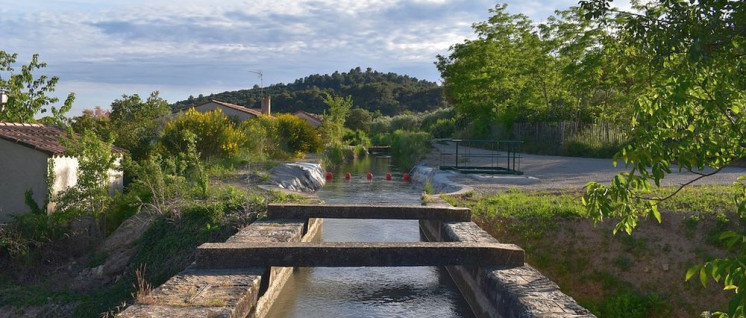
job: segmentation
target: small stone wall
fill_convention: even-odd
[[[144,298],[137,304],[130,306],[116,317],[229,317],[233,318],[256,317],[264,317],[289,277],[292,273],[292,268],[287,267],[224,269],[200,269],[193,265],[152,291],[151,295]],[[303,220],[266,220],[252,223],[227,240],[227,242],[308,242],[314,240],[320,232],[322,219]]]
[[[578,305],[575,300],[561,292],[558,286],[535,269],[526,264],[520,267],[507,268],[495,267],[459,266],[445,266],[477,317],[504,318],[552,317],[575,317],[595,317],[586,309]],[[474,222],[444,222],[436,220],[420,220],[420,230],[429,241],[498,243],[498,241],[480,228]]]

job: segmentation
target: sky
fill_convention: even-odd
[[[224,0],[106,0],[0,0],[0,50],[18,53],[18,64],[27,63],[35,52],[49,65],[42,73],[60,77],[55,94],[62,100],[70,92],[77,94],[71,116],[98,105],[107,109],[112,102],[124,94],[146,96],[156,90],[171,103],[194,96],[248,88],[260,84],[260,77],[254,72],[262,71],[264,85],[287,83],[312,74],[328,74],[358,67],[403,74],[437,82],[441,79],[433,63],[438,54],[447,54],[451,45],[473,38],[472,23],[486,20],[497,2],[481,0],[260,0],[246,1]],[[510,13],[523,13],[535,21],[543,21],[555,11],[577,5],[577,1],[557,0],[507,0]]]

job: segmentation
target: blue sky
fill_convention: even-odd
[[[44,73],[60,76],[57,93],[60,97],[74,91],[77,97],[72,114],[77,115],[84,109],[96,106],[108,107],[113,100],[124,94],[147,95],[156,89],[170,102],[186,99],[190,95],[207,94],[252,87],[260,80],[251,70],[264,72],[264,84],[288,82],[307,75],[331,73],[336,70],[345,71],[358,66],[386,72],[396,72],[437,82],[440,77],[433,63],[437,54],[446,54],[450,45],[473,37],[470,24],[488,19],[488,12],[497,2],[480,0],[298,0],[211,1],[121,0],[0,0],[0,50],[19,53],[19,63],[26,63],[34,52],[49,64]],[[568,8],[578,2],[557,0],[533,1],[508,1],[509,12],[526,14],[536,21],[545,20],[554,10]]]

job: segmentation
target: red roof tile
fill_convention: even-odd
[[[257,117],[262,115],[262,113],[260,109],[256,109],[250,108],[243,106],[225,102],[217,100],[209,100],[211,101],[198,105],[196,107],[210,103],[213,103],[226,107],[239,111],[257,116]]]
[[[68,134],[59,127],[51,125],[35,124],[11,123],[0,123],[0,139],[6,140],[32,148],[51,155],[62,155],[66,152],[67,148],[60,143],[60,138]],[[123,153],[127,151],[118,147],[113,147],[113,151],[119,153]]]

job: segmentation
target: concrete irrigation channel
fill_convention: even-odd
[[[249,225],[223,243],[207,243],[199,247],[196,263],[154,290],[145,301],[127,308],[118,317],[265,317],[292,272],[294,266],[417,266],[436,265],[445,267],[477,317],[595,317],[571,298],[560,291],[558,286],[531,267],[523,263],[524,251],[513,244],[502,244],[465,217],[470,212],[466,209],[441,206],[408,206],[294,205],[269,205],[270,216],[277,218],[255,222]],[[320,232],[324,217],[341,218],[390,218],[419,220],[420,231],[429,242],[385,243],[311,243]]]

